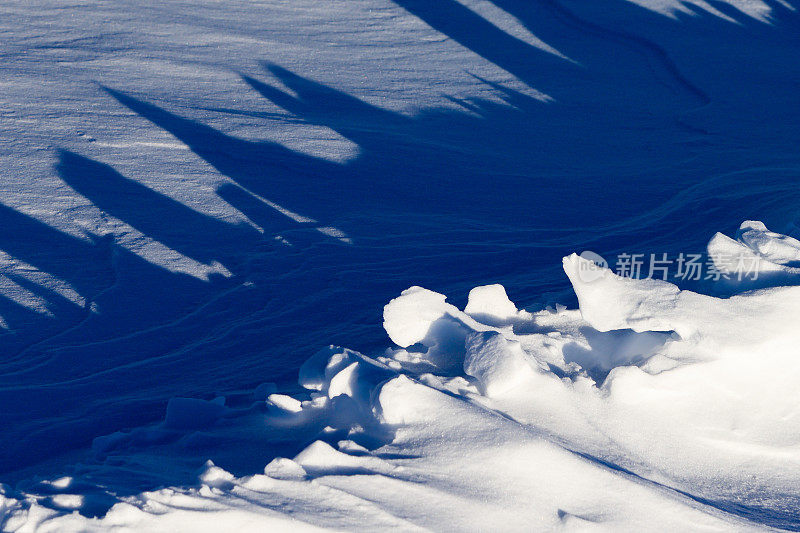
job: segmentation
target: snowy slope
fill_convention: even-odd
[[[753,299],[705,300],[695,296],[633,316],[609,307],[619,286],[595,285],[589,292],[562,268],[561,257],[590,248],[603,254],[702,252],[717,230],[733,236],[742,220],[761,220],[778,233],[793,233],[798,219],[800,19],[790,2],[765,0],[714,2],[669,0],[301,1],[289,2],[171,2],[156,6],[129,2],[9,2],[0,7],[0,332],[0,482],[6,482],[3,527],[41,526],[174,528],[196,509],[214,509],[230,525],[286,519],[333,527],[481,528],[502,522],[510,528],[600,525],[638,528],[672,520],[675,528],[800,527],[792,325],[797,318],[794,291],[780,288]],[[381,326],[381,308],[409,286],[425,286],[464,308],[470,288],[501,282],[517,305],[535,311],[558,302],[580,310],[528,315],[512,328],[480,315],[475,331],[501,328],[500,336],[447,338],[453,350],[432,365],[384,351],[389,338],[414,353],[416,338],[407,344]],[[356,367],[319,380],[345,396],[300,406],[282,394],[312,401],[295,383],[302,362],[330,343],[348,346]],[[777,265],[761,285],[793,285],[793,247],[774,235],[741,244],[716,236],[710,249],[752,249]],[[730,296],[752,286],[679,284],[700,294]],[[122,497],[135,503],[114,507],[104,522],[48,517],[74,509],[100,517]],[[362,442],[333,451],[315,440],[336,444],[364,424]],[[204,489],[191,489],[208,458],[236,478],[211,469]],[[543,349],[541,334],[568,336],[575,346]],[[509,350],[521,357],[509,368],[483,354]],[[410,317],[439,313],[442,304],[431,295]],[[502,399],[476,374],[497,372]],[[600,332],[631,328],[645,337],[618,339]],[[648,357],[627,360],[623,339]],[[515,335],[532,336],[514,349]],[[770,257],[763,246],[785,249]],[[680,373],[663,359],[680,361]]]

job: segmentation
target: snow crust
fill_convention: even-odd
[[[208,461],[194,487],[172,487],[123,499],[101,518],[89,519],[67,511],[81,504],[70,477],[51,482],[51,506],[44,506],[37,495],[5,492],[1,509],[5,529],[13,531],[86,531],[114,529],[160,531],[261,530],[312,530],[318,527],[351,530],[600,530],[743,531],[796,526],[800,494],[800,358],[800,286],[769,286],[723,298],[682,290],[668,282],[622,278],[607,269],[584,280],[580,255],[564,257],[563,267],[579,299],[579,309],[518,310],[498,284],[474,288],[464,311],[448,303],[444,295],[412,286],[384,307],[384,328],[396,346],[372,357],[334,345],[319,352],[301,367],[299,381],[306,393],[271,394],[263,402],[268,417],[241,418],[233,425],[266,424],[270,431],[310,431],[311,443],[292,458],[276,457],[260,473],[238,477]],[[799,241],[768,230],[761,222],[746,221],[734,240],[716,235],[709,244],[760,255],[766,272],[781,271],[798,258]],[[175,399],[168,407],[163,428],[213,428],[220,419],[238,420],[222,398],[209,402]]]

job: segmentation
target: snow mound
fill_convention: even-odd
[[[269,394],[264,402],[273,427],[316,428],[311,444],[293,458],[275,458],[258,474],[239,477],[210,462],[199,475],[197,487],[164,489],[119,502],[101,519],[91,520],[41,505],[35,495],[6,493],[2,498],[3,523],[8,530],[86,530],[122,527],[152,530],[200,530],[218,525],[243,529],[317,527],[352,530],[610,530],[759,530],[767,526],[800,528],[800,357],[800,286],[767,286],[776,279],[761,280],[764,287],[721,298],[683,290],[665,281],[626,278],[586,264],[588,260],[573,254],[562,262],[579,300],[579,310],[520,311],[499,284],[472,289],[464,311],[448,303],[444,295],[412,286],[384,307],[384,328],[396,346],[374,357],[331,345],[305,362],[298,379],[306,394]],[[800,242],[751,221],[743,224],[736,240],[716,235],[708,249],[757,254],[764,270],[791,277],[800,253]],[[218,420],[236,418],[223,402],[176,400],[169,404],[165,425],[170,428],[208,427]]]

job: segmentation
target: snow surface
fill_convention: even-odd
[[[800,393],[798,389],[800,114],[800,17],[790,1],[576,0],[382,0],[229,2],[4,2],[0,11],[0,359],[0,528],[13,531],[317,529],[548,530],[552,529],[701,530],[800,529]],[[603,254],[701,252],[731,279],[697,282],[625,279],[586,263],[584,249]],[[757,259],[758,277],[741,276],[740,258]]]
[[[209,461],[199,474],[197,487],[163,489],[127,498],[111,507],[101,520],[63,512],[82,507],[79,481],[69,478],[39,484],[50,491],[45,505],[35,494],[5,495],[6,529],[104,530],[118,527],[159,531],[322,527],[351,530],[487,530],[614,529],[637,530],[758,530],[766,525],[792,527],[800,501],[800,403],[797,318],[800,314],[800,286],[773,287],[725,298],[701,295],[661,281],[622,278],[606,269],[599,278],[583,282],[576,273],[583,259],[574,254],[564,259],[564,268],[578,296],[581,310],[508,311],[512,306],[500,285],[474,288],[467,308],[504,310],[492,326],[446,302],[444,296],[415,286],[384,306],[384,327],[398,346],[374,358],[345,348],[327,347],[302,365],[299,382],[307,391],[295,397],[274,393],[247,409],[229,409],[219,400],[174,399],[168,406],[164,423],[95,442],[98,453],[140,442],[162,443],[191,428],[200,432],[181,437],[185,443],[222,424],[229,433],[302,433],[317,438],[292,459],[276,457],[261,471],[240,478]],[[574,352],[601,361],[633,344],[642,349],[600,377],[575,362]],[[762,223],[744,222],[740,248],[786,250],[787,237],[763,231],[758,241],[745,237]],[[664,335],[657,344],[650,337]]]

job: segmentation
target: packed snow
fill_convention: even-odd
[[[800,530],[800,127],[799,87],[800,15],[793,0],[292,0],[198,0],[161,3],[34,0],[0,5],[0,318],[0,531],[416,531],[700,531]]]

